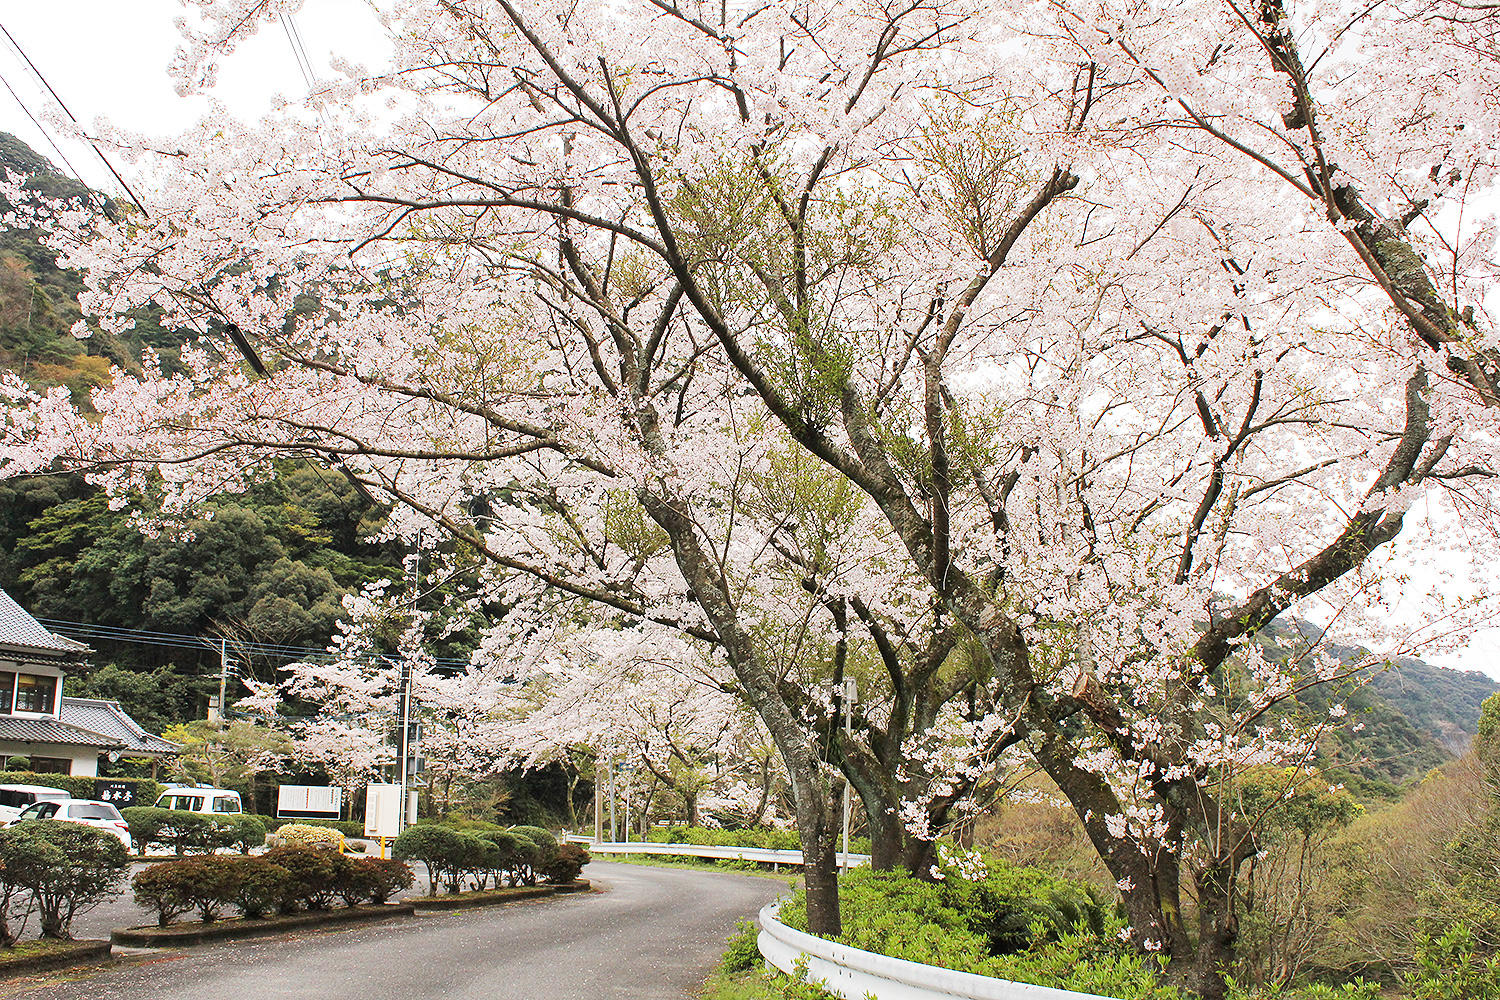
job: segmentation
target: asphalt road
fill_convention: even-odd
[[[37,976],[0,983],[0,998],[7,1000],[450,1000],[675,1000],[691,995],[715,964],[736,919],[752,917],[759,907],[786,890],[777,880],[727,874],[593,862],[584,875],[604,891],[388,921],[340,930],[318,931],[175,951],[147,953],[98,969]]]

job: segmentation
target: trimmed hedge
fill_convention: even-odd
[[[361,839],[364,835],[364,824],[356,821],[309,819],[283,819],[261,814],[244,814],[253,816],[262,823],[267,833],[274,833],[282,827],[290,825],[301,825],[336,829],[346,837]]]
[[[200,856],[159,863],[137,873],[132,882],[137,902],[157,915],[158,926],[167,927],[177,915],[196,909],[205,924],[215,920],[223,906],[233,906],[245,919],[259,919],[272,912],[287,914],[303,909],[313,911],[328,910],[337,898],[351,908],[366,900],[381,904],[413,883],[411,868],[400,861],[354,858],[319,848],[277,847],[258,856]]]
[[[259,819],[252,815],[213,815],[138,806],[120,810],[129,827],[138,854],[145,855],[152,843],[180,855],[211,853],[221,848],[234,847],[244,853],[265,842],[266,831]]]
[[[129,871],[129,857],[120,840],[111,834],[80,823],[51,820],[28,820],[0,830],[0,869],[5,873],[5,909],[0,914],[0,929],[7,945],[14,941],[6,922],[11,918],[22,922],[33,908],[38,916],[41,938],[69,938],[72,919],[115,894]]]
[[[334,828],[298,823],[291,823],[279,827],[275,832],[275,836],[280,844],[287,846],[297,846],[339,850],[343,845],[343,834]]]
[[[74,798],[94,799],[95,780],[106,780],[135,786],[137,802],[149,806],[154,804],[166,786],[150,778],[101,778],[6,770],[0,772],[0,784],[28,784],[61,789]]]
[[[467,881],[477,890],[484,890],[492,883],[496,886],[535,885],[541,877],[553,882],[572,882],[589,860],[587,852],[573,845],[559,845],[554,835],[539,827],[516,827],[509,830],[481,827],[478,833],[467,833],[437,824],[420,824],[407,828],[396,841],[392,853],[396,859],[420,861],[428,867],[429,895],[436,895],[439,884],[454,892],[462,891]]]

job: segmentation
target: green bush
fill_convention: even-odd
[[[233,839],[229,845],[240,850],[241,854],[248,854],[251,848],[263,845],[266,840],[267,832],[265,827],[258,817],[248,814],[243,814],[223,822],[230,828]]]
[[[1471,1000],[1500,997],[1500,956],[1484,956],[1476,947],[1473,930],[1466,924],[1459,921],[1435,936],[1426,932],[1419,933],[1416,941],[1415,954],[1416,967],[1405,977],[1404,985],[1411,1000]]]
[[[72,919],[116,893],[128,873],[129,857],[121,841],[111,834],[82,824],[49,820],[28,820],[0,831],[0,865],[8,882],[27,891],[39,917],[42,938],[68,938]]]
[[[878,872],[863,868],[852,870],[840,878],[841,943],[898,958],[977,974],[1129,1000],[1166,1000],[1177,997],[1176,991],[1160,985],[1156,958],[1142,955],[1117,938],[1118,921],[1083,884],[1039,871],[988,861],[988,875],[973,883],[952,875],[938,882],[923,881],[903,872]],[[780,918],[790,926],[806,930],[805,894],[799,890],[782,908]]]
[[[288,818],[284,819],[262,814],[253,814],[247,813],[243,816],[252,817],[261,823],[267,834],[275,833],[282,827],[295,824],[300,825],[333,828],[350,838],[359,838],[364,836],[364,823],[355,821]]]
[[[180,867],[182,861],[171,861],[153,865],[135,874],[131,881],[135,901],[145,909],[155,914],[158,926],[166,927],[176,916],[194,908],[192,887],[186,880]]]
[[[277,905],[282,913],[291,912],[299,905],[311,910],[326,910],[338,894],[341,863],[348,862],[342,855],[325,849],[293,846],[280,846],[267,851],[261,856],[265,861],[280,866],[288,872],[289,878],[285,893]]]
[[[275,833],[277,839],[282,845],[293,846],[312,847],[336,851],[340,850],[343,844],[343,835],[333,827],[311,825],[302,823],[292,823],[281,826]]]
[[[129,827],[137,853],[144,855],[152,844],[168,849],[180,856],[208,853],[227,847],[234,847],[244,853],[265,842],[266,830],[259,817],[247,814],[208,815],[136,805],[120,811]]]
[[[0,770],[0,784],[28,784],[61,789],[74,798],[95,799],[95,777],[41,773],[24,770]],[[108,778],[104,780],[135,786],[137,803],[148,807],[154,804],[166,787],[150,778]]]
[[[795,829],[783,830],[761,827],[729,830],[684,826],[652,829],[648,833],[647,840],[654,843],[728,847],[742,847],[781,850],[800,850],[800,834]],[[851,852],[868,854],[870,850],[869,838],[855,836],[850,843]]]
[[[495,859],[498,873],[511,885],[519,885],[525,880],[534,860],[539,856],[540,850],[534,842],[512,831],[504,830],[493,830],[479,835],[496,846],[497,852]]]
[[[750,920],[742,919],[736,923],[736,932],[728,938],[726,950],[720,959],[720,971],[729,974],[749,971],[760,966],[762,961],[758,946],[759,929],[756,923]]]
[[[249,919],[260,919],[268,912],[280,908],[293,892],[293,876],[285,867],[263,856],[243,856],[218,859],[232,872],[234,886],[231,900],[242,916]]]
[[[464,844],[459,833],[451,829],[435,825],[414,825],[404,830],[396,840],[392,848],[392,858],[405,861],[419,861],[427,866],[430,894],[436,894],[438,885],[446,873],[455,868],[463,853]]]
[[[270,910],[294,904],[302,887],[285,867],[264,857],[206,855],[179,859],[153,865],[136,874],[132,881],[136,902],[157,914],[159,926],[165,926],[179,914],[195,908],[204,922],[214,921],[224,905],[232,905],[246,918],[258,918]]]
[[[541,872],[548,882],[555,884],[567,884],[575,881],[591,859],[589,853],[580,843],[561,843],[558,847],[552,861],[542,867]]]
[[[412,887],[414,880],[414,875],[410,866],[400,860],[368,858],[355,860],[356,864],[364,866],[368,897],[373,903],[382,904],[398,893]]]

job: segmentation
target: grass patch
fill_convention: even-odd
[[[106,961],[109,957],[107,942],[88,940],[30,939],[18,942],[10,948],[0,949],[0,976],[16,974],[35,969],[39,970],[85,962]]]

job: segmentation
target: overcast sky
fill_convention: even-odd
[[[202,101],[178,97],[166,72],[178,42],[173,20],[184,13],[179,0],[48,0],[44,3],[0,6],[0,22],[85,126],[100,115],[137,132],[167,134],[181,129],[202,113]],[[66,141],[50,130],[63,155],[29,119],[27,112],[46,123],[50,99],[19,53],[0,34],[0,129],[14,134],[65,169],[62,157],[92,186],[118,193],[118,186],[90,146]],[[243,118],[259,117],[279,95],[301,97],[307,88],[284,26],[267,26],[223,65],[215,95]],[[379,63],[383,37],[366,0],[309,0],[293,22],[317,76],[328,75],[331,52],[370,64]],[[1500,679],[1500,628],[1481,632],[1460,654],[1429,657],[1446,665],[1483,670]],[[1436,586],[1448,592],[1474,592],[1467,559],[1457,555],[1443,570],[1422,569],[1404,590],[1414,595]],[[1393,612],[1406,621],[1421,621],[1425,613],[1419,599],[1399,600]],[[149,203],[150,191],[139,192]]]

